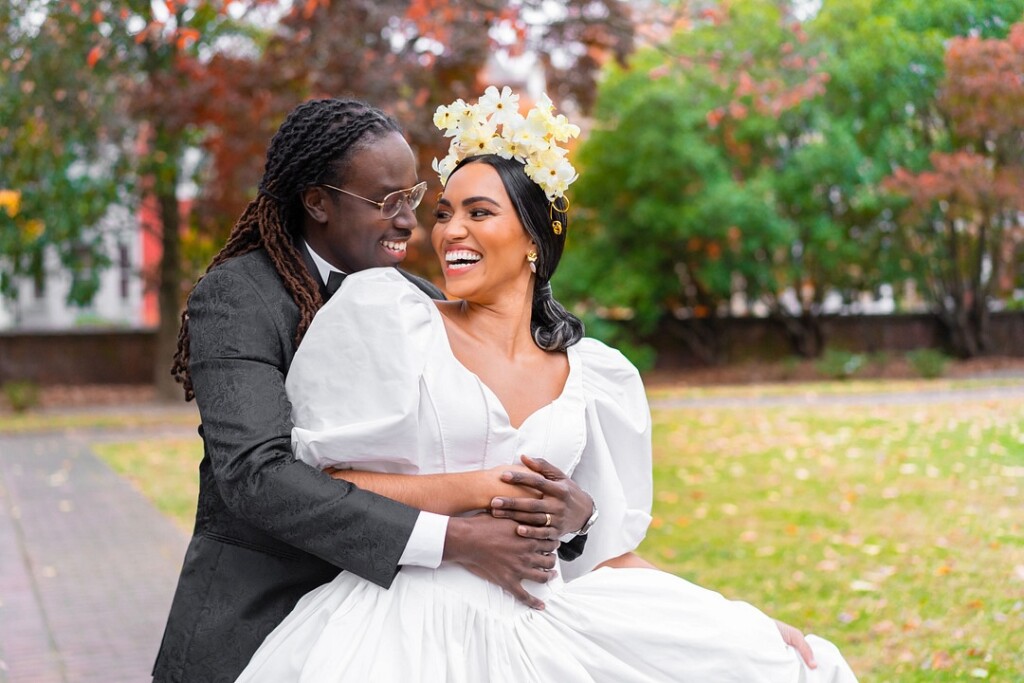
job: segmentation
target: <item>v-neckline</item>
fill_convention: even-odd
[[[559,393],[555,398],[531,412],[517,426],[513,424],[507,409],[495,391],[474,372],[467,367],[455,354],[443,315],[435,304],[432,308],[440,324],[445,346],[450,357],[460,369],[474,379],[479,386],[489,395],[500,410],[507,426],[517,433],[534,417],[542,413],[561,400],[566,394],[576,371],[576,362],[573,354],[574,350],[571,346],[565,350],[569,369],[563,385]]]

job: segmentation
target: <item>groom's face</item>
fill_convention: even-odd
[[[382,202],[390,193],[411,188],[417,184],[416,166],[412,150],[400,133],[390,133],[384,136],[368,140],[349,154],[342,178],[327,178],[324,182],[347,191],[342,192],[326,187],[313,188],[307,198],[307,211],[313,220],[305,222],[305,237],[314,251],[340,270],[349,273],[373,267],[396,266],[404,260],[408,243],[417,224],[413,210],[404,202],[400,211],[393,217],[383,219],[381,209],[375,202]]]

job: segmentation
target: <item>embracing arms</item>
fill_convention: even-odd
[[[500,466],[485,470],[440,474],[406,475],[343,469],[328,469],[332,477],[345,480],[363,488],[423,510],[451,516],[488,509],[494,517],[510,519],[535,529],[524,529],[523,534],[531,537],[556,539],[580,530],[593,511],[593,499],[562,472],[542,459],[522,456],[523,465]]]
[[[330,470],[332,476],[350,481],[358,486],[421,509],[452,516],[448,523],[443,560],[460,564],[485,579],[500,586],[531,607],[542,608],[544,604],[521,586],[522,579],[545,582],[553,575],[548,571],[555,565],[554,551],[559,548],[559,538],[580,529],[593,512],[593,500],[563,473],[543,460],[523,456],[525,466],[511,466],[459,473],[416,475],[389,474],[356,470]],[[578,555],[585,538],[572,540],[576,550],[562,559],[570,559]],[[456,516],[490,508],[491,515]]]
[[[418,514],[416,509],[333,479],[295,459],[291,447],[291,415],[283,381],[293,340],[296,312],[287,307],[287,296],[268,263],[259,253],[239,257],[238,269],[230,262],[203,277],[189,298],[190,370],[202,419],[208,465],[216,490],[205,495],[219,495],[231,512],[247,524],[294,547],[384,586],[390,585]],[[205,520],[228,528],[217,531],[233,534],[230,520]],[[200,522],[204,524],[204,510],[200,510]]]

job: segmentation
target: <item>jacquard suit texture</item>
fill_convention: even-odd
[[[153,673],[156,683],[233,682],[262,641],[289,612],[302,595],[345,570],[383,587],[390,586],[419,511],[354,487],[294,459],[290,438],[292,424],[284,381],[292,360],[299,311],[266,253],[258,249],[220,264],[201,280],[189,299],[190,370],[202,423],[199,431],[204,443],[197,516]],[[431,284],[408,275],[429,296],[443,296]],[[317,271],[303,249],[311,274]]]

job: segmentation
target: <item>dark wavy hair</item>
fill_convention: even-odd
[[[346,164],[352,153],[391,133],[403,131],[394,118],[360,100],[332,98],[307,101],[292,110],[273,137],[268,147],[264,172],[256,198],[250,202],[234,226],[225,245],[208,266],[207,273],[222,262],[257,249],[264,249],[299,309],[300,317],[294,342],[297,346],[323,302],[319,285],[310,274],[296,243],[302,229],[304,212],[299,192],[328,179],[344,184],[347,168]],[[170,373],[183,385],[186,401],[195,398],[189,368],[189,323],[186,309],[182,314],[177,347]]]
[[[451,173],[471,163],[484,163],[494,168],[500,177],[521,223],[537,246],[536,277],[533,296],[531,331],[535,343],[542,349],[562,351],[578,342],[584,336],[584,326],[581,320],[566,310],[553,296],[550,281],[563,254],[568,226],[568,215],[550,203],[543,190],[526,175],[522,162],[492,154],[485,154],[464,158]],[[559,220],[563,227],[559,234],[554,233],[553,220]]]

